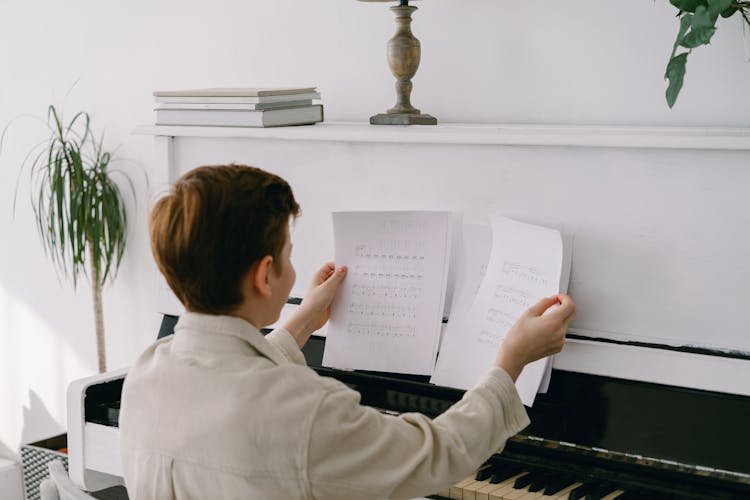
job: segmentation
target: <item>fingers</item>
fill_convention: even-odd
[[[326,262],[316,273],[313,279],[313,283],[317,285],[324,282],[333,274],[335,270],[335,266],[334,262]]]
[[[340,266],[339,268],[331,271],[324,281],[320,286],[325,288],[332,287],[337,287],[342,282],[346,275],[348,270],[346,266]],[[330,264],[333,266],[333,263]]]
[[[559,302],[558,295],[554,295],[556,296],[546,297],[540,300],[526,311],[530,316],[540,316],[549,308]]]
[[[569,323],[575,316],[577,307],[569,295],[560,293],[556,297],[560,305],[554,310],[547,315],[563,322]]]

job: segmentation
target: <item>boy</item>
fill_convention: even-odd
[[[123,387],[120,423],[122,456],[126,486],[132,499],[177,498],[349,499],[406,498],[433,493],[465,477],[529,422],[513,383],[526,363],[560,351],[576,306],[563,294],[545,299],[530,308],[508,332],[486,376],[456,404],[433,421],[422,414],[386,415],[359,404],[359,394],[338,381],[320,376],[306,366],[300,347],[329,318],[332,299],[347,270],[327,263],[317,273],[295,314],[281,327],[263,338],[259,329],[276,321],[294,282],[289,224],[300,212],[289,185],[279,177],[254,167],[231,165],[194,169],[177,180],[170,193],[155,204],[150,217],[151,248],[159,268],[187,311],[177,322],[174,334],[151,345],[132,366]],[[556,303],[561,305],[543,316],[544,311]]]

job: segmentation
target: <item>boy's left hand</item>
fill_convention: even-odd
[[[314,276],[301,304],[284,326],[295,338],[301,348],[312,333],[320,328],[328,321],[331,311],[331,305],[339,286],[345,277],[347,270],[346,266],[341,266],[337,269],[333,262],[328,262],[321,267]]]

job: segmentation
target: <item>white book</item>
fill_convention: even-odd
[[[429,375],[433,370],[440,334],[450,255],[452,222],[450,212],[405,211],[401,212],[339,212],[333,214],[336,263],[348,266],[348,273],[340,288],[332,308],[322,365],[340,368]]]
[[[263,103],[296,100],[319,99],[321,94],[314,87],[263,87],[259,88],[214,88],[183,90],[158,91],[152,92],[157,103],[168,102],[234,103]]]
[[[281,101],[275,102],[251,103],[208,103],[186,102],[166,102],[158,103],[155,110],[167,109],[214,110],[254,110],[273,109],[293,107],[311,106],[313,102],[311,98],[306,100]]]
[[[255,97],[296,94],[303,94],[316,92],[316,86],[309,87],[250,87],[246,88],[230,87],[222,87],[180,90],[168,90],[154,91],[153,96],[158,97],[194,96],[213,97]]]
[[[177,109],[156,109],[156,125],[164,125],[209,126],[242,127],[268,127],[294,125],[310,124],[323,121],[323,105],[313,105],[304,107],[258,110],[207,110]]]
[[[234,104],[253,103],[272,103],[299,100],[306,100],[321,99],[320,92],[310,92],[312,93],[281,95],[232,97],[212,96],[175,96],[155,97],[155,103],[224,103]]]
[[[491,226],[475,225],[464,225],[457,261],[455,290],[448,323],[440,348],[438,360],[431,382],[436,384],[463,389],[471,389],[492,364],[499,346],[507,331],[526,309],[543,297],[567,290],[570,271],[572,237],[562,236],[559,231],[500,217],[493,217]],[[525,405],[532,406],[537,392],[544,392],[549,382],[550,358],[544,358],[526,366],[515,384]]]

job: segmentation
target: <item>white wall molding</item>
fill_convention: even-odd
[[[139,126],[134,133],[158,136],[232,138],[356,142],[375,143],[454,144],[479,145],[600,147],[619,148],[703,149],[710,150],[750,150],[750,128],[649,127],[497,124],[440,124],[436,126],[376,126],[358,122],[326,122],[310,126],[255,128],[221,127],[161,126]]]

